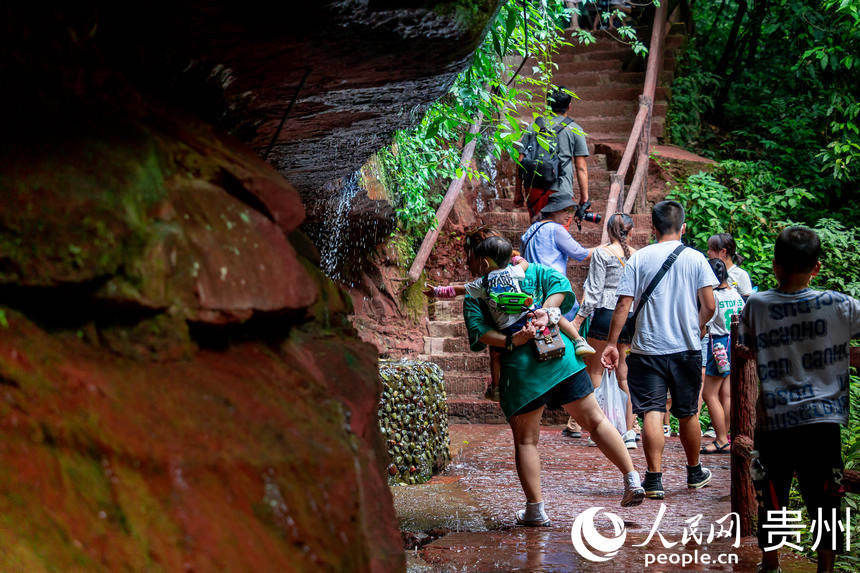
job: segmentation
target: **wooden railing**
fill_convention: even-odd
[[[645,205],[645,185],[647,177],[651,132],[651,120],[657,83],[663,58],[663,44],[667,20],[665,0],[656,8],[653,21],[643,93],[639,96],[639,109],[617,171],[611,174],[610,190],[603,224],[602,243],[608,242],[608,232],[607,228],[609,217],[617,211],[620,202],[623,212],[630,213],[638,195],[641,207]],[[634,154],[638,149],[637,162],[632,182],[623,201],[624,182]]]
[[[730,361],[731,366],[730,383],[731,404],[730,409],[730,428],[732,437],[731,456],[731,510],[739,515],[739,527],[741,536],[748,536],[754,534],[757,509],[757,503],[750,470],[750,465],[754,448],[754,433],[756,422],[756,404],[758,396],[758,385],[756,365],[750,350],[739,343],[739,315],[733,315],[731,319],[730,340],[731,338]]]

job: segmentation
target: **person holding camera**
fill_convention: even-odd
[[[557,163],[557,169],[554,173],[554,179],[546,180],[539,174],[536,178],[534,172],[519,170],[516,182],[515,202],[518,206],[525,204],[532,220],[541,213],[553,194],[569,194],[572,198],[575,194],[573,182],[575,175],[579,189],[579,206],[577,213],[580,221],[590,205],[589,199],[587,158],[589,153],[586,139],[580,126],[574,122],[570,115],[572,108],[572,97],[566,88],[560,86],[547,95],[547,103],[555,116],[544,123],[540,117],[531,128],[532,131],[541,129],[553,135],[554,140],[550,143],[553,163]],[[534,144],[532,139],[533,154],[542,155],[541,146]],[[528,144],[524,138],[524,155],[528,155]]]
[[[585,248],[572,237],[569,231],[569,227],[575,216],[576,204],[568,193],[554,193],[541,211],[541,219],[533,224],[521,237],[522,253],[523,258],[530,263],[535,263],[551,267],[567,277],[567,266],[569,258],[579,261],[589,259],[593,250]],[[576,328],[576,336],[573,340],[577,357],[595,353],[594,349],[580,336]],[[575,318],[579,306],[578,302],[565,316],[571,323]]]

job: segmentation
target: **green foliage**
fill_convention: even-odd
[[[805,188],[818,198],[811,207],[823,213],[839,209],[860,185],[860,106],[855,98],[860,80],[860,0],[772,0],[758,13],[761,4],[738,0],[722,2],[701,2],[691,5],[696,32],[689,42],[673,85],[667,129],[671,141],[712,157],[768,161],[773,170],[793,186]],[[747,10],[734,41],[730,39],[736,13]],[[840,216],[848,224],[853,217]]]
[[[786,207],[799,212],[813,197],[805,190],[788,187],[784,181],[760,163],[727,161],[720,164],[711,172],[691,175],[673,190],[669,196],[684,205],[687,215],[687,237],[691,244],[703,252],[707,251],[707,240],[711,235],[722,232],[731,233],[737,242],[738,253],[744,260],[742,265],[761,290],[775,285],[771,268],[774,239],[785,223]]]
[[[822,241],[823,252],[821,273],[812,282],[813,287],[840,291],[856,297],[860,296],[860,252],[856,249],[860,235],[855,227],[846,227],[841,221],[831,218],[810,219],[807,215],[815,213],[808,207],[815,202],[815,196],[806,190],[787,186],[786,182],[762,163],[727,161],[721,163],[711,172],[694,174],[679,183],[669,196],[680,202],[687,212],[687,236],[692,245],[705,252],[707,240],[711,235],[722,232],[731,233],[737,242],[738,253],[743,259],[742,267],[750,274],[754,284],[763,289],[776,286],[772,271],[773,245],[777,234],[788,224],[805,224],[815,229]]]
[[[541,2],[523,2],[519,0],[506,0],[502,5],[484,40],[476,51],[470,66],[457,77],[447,94],[429,107],[414,126],[396,132],[390,145],[377,153],[382,172],[379,177],[392,197],[396,210],[400,232],[417,242],[436,223],[435,212],[447,182],[456,177],[490,179],[486,172],[459,165],[462,147],[477,137],[476,158],[492,160],[507,155],[517,160],[519,156],[519,142],[527,126],[519,119],[523,115],[534,118],[551,115],[545,97],[553,86],[552,77],[557,65],[553,60],[560,48],[569,44],[563,33],[571,19],[571,12],[563,0],[545,0]],[[617,28],[618,40],[628,44],[637,54],[647,52],[630,25]],[[575,37],[576,41],[586,44],[596,41],[590,33],[580,30]],[[467,132],[480,113],[483,117],[480,131],[473,136]],[[514,75],[526,55],[530,55],[520,74]],[[539,136],[542,145],[549,144]]]

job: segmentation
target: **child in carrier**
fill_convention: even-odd
[[[575,341],[583,339],[573,324],[562,316],[557,308],[542,309],[521,289],[519,281],[525,278],[525,271],[530,264],[520,256],[513,256],[514,252],[511,244],[505,237],[493,236],[487,239],[497,255],[492,259],[496,266],[481,277],[463,285],[429,287],[424,292],[428,297],[441,298],[451,298],[467,294],[475,298],[485,300],[496,328],[504,334],[515,334],[531,321],[537,327],[539,332],[548,325],[558,325],[559,330]],[[500,353],[490,352],[492,381],[491,389],[497,389],[500,369]],[[590,347],[581,349],[577,347],[576,356],[587,354]]]
[[[708,339],[704,382],[702,396],[709,409],[712,425],[715,431],[715,440],[701,449],[701,454],[730,454],[728,437],[730,414],[730,364],[729,357],[731,316],[740,313],[744,305],[744,300],[738,292],[728,284],[729,278],[725,263],[720,258],[711,258],[708,262],[720,284],[713,289],[716,305],[714,316],[707,325]]]

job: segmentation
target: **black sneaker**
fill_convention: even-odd
[[[698,489],[708,484],[712,478],[712,473],[709,469],[702,467],[701,463],[696,466],[687,466],[687,482],[688,488]]]
[[[645,497],[652,499],[664,499],[664,492],[662,482],[662,472],[647,472],[646,470],[644,479],[642,485],[645,491]]]
[[[574,431],[567,427],[566,427],[562,430],[561,434],[562,436],[570,438],[580,438],[582,437],[582,433],[577,431]]]

